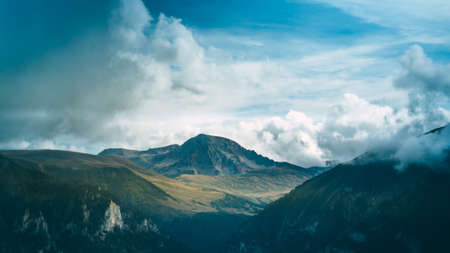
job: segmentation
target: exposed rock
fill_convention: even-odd
[[[120,230],[122,229],[124,225],[122,217],[120,210],[120,207],[111,200],[109,206],[106,211],[105,214],[105,222],[102,227],[102,231],[107,232],[112,232],[117,226]]]
[[[137,229],[139,231],[147,231],[145,232],[151,231],[157,233],[159,233],[160,232],[158,226],[152,222],[152,221],[148,219],[144,219],[142,223],[140,224],[138,224]]]
[[[39,212],[39,216],[35,218],[34,219],[30,213],[29,209],[26,209],[24,213],[24,214],[21,227],[18,229],[20,232],[24,232],[30,230],[34,233],[42,233],[48,237],[49,237],[48,224],[43,215],[42,212]]]
[[[20,229],[21,233],[22,232],[26,231],[29,226],[31,221],[30,218],[30,213],[28,209],[26,209],[24,213],[22,225]]]
[[[88,209],[86,204],[83,204],[82,208],[83,210],[83,222],[87,223],[89,221],[90,211]]]

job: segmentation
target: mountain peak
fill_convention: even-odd
[[[235,142],[230,139],[224,137],[212,135],[204,134],[205,133],[201,133],[197,135],[193,137],[192,137],[185,142],[185,143],[191,141],[218,141],[231,142]]]
[[[209,138],[216,137],[218,136],[209,135],[202,133],[201,133],[196,136],[191,138]]]
[[[280,163],[258,154],[255,151],[246,149],[234,141],[224,137],[209,135],[201,133],[189,139],[181,145],[172,145],[165,147],[150,149],[146,151],[137,151],[134,153],[127,152],[125,155],[131,154],[128,158],[143,166],[170,177],[177,177],[183,174],[222,175],[240,175],[263,170],[276,170],[282,168],[299,171],[304,170],[307,174],[309,171],[297,166],[286,163]],[[111,155],[107,151],[100,154]],[[123,155],[119,151],[114,154]]]
[[[231,140],[224,137],[209,135],[203,134],[199,134],[199,135],[192,137],[182,144],[182,148],[188,148],[191,146],[195,148],[216,148],[228,146],[232,146],[236,148],[240,147],[241,148],[242,148],[239,144]]]
[[[186,143],[193,142],[202,142],[209,141],[215,138],[217,138],[217,136],[208,135],[206,134],[201,133],[197,135],[188,139],[189,140],[185,141],[183,145]]]
[[[275,162],[267,158],[257,154],[253,151],[247,150],[234,141],[223,137],[201,134],[196,136],[189,139],[184,143],[181,146],[178,153],[178,157],[181,158],[177,166],[186,168],[189,172],[186,174],[204,174],[208,175],[231,174],[242,174],[251,169],[262,168],[273,166]]]

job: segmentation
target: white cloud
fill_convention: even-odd
[[[450,150],[450,128],[447,127],[437,133],[418,136],[407,136],[397,143],[397,150],[393,156],[401,162],[396,167],[400,170],[404,170],[409,164],[422,164],[429,165],[432,169],[439,170],[445,170],[448,172],[449,169],[444,162],[448,157]]]
[[[120,9],[113,14],[107,34],[90,34],[70,46],[67,51],[59,52],[31,67],[29,71],[12,82],[1,94],[17,94],[14,98],[2,96],[0,104],[9,109],[8,113],[0,113],[0,119],[7,123],[0,126],[0,146],[10,148],[61,148],[95,152],[107,147],[146,148],[182,142],[200,132],[228,137],[236,140],[245,146],[270,157],[306,166],[323,164],[327,160],[348,160],[387,138],[420,115],[409,115],[406,109],[400,110],[385,104],[404,99],[392,87],[392,71],[397,65],[389,60],[376,58],[372,54],[386,45],[370,44],[326,50],[264,60],[238,57],[223,49],[214,50],[200,43],[189,28],[185,27],[179,19],[162,15],[154,19],[139,0],[121,2]],[[259,42],[247,38],[241,42],[250,46],[259,46]],[[423,57],[418,69],[431,63]],[[303,51],[309,51],[309,45],[300,44]],[[370,101],[388,99],[376,104]],[[92,46],[92,40],[100,43]],[[403,66],[415,66],[415,62]],[[373,76],[373,68],[379,71]]]
[[[329,109],[328,116],[321,120],[315,120],[302,112],[293,110],[281,117],[260,117],[244,119],[238,119],[233,117],[227,118],[220,115],[182,115],[178,118],[159,121],[123,121],[121,126],[126,137],[122,143],[117,142],[117,146],[145,149],[150,145],[153,147],[175,143],[182,143],[188,138],[201,133],[224,136],[235,140],[245,147],[256,150],[257,152],[278,160],[286,161],[305,166],[323,165],[327,160],[333,160],[346,161],[383,142],[388,140],[400,129],[410,123],[413,118],[408,115],[407,110],[396,111],[388,106],[374,105],[353,94],[346,94],[340,102]]]
[[[150,26],[150,23],[153,19],[147,11],[144,4],[141,0],[126,0],[128,1],[120,0],[120,6],[117,11],[116,10],[111,19],[113,30],[113,34],[117,36],[119,40],[123,42],[129,44],[126,46],[137,47],[142,46],[141,42],[142,43],[145,39],[144,30]]]
[[[450,65],[444,65],[436,64],[426,55],[421,47],[417,45],[413,45],[402,57],[401,62],[404,69],[404,72],[400,79],[396,84],[397,88],[419,90],[423,92],[430,92],[442,94],[446,96],[450,96]]]
[[[409,113],[415,115],[421,115],[421,121],[417,123],[424,129],[435,127],[448,123],[448,118],[450,103],[450,65],[443,65],[435,63],[429,58],[426,55],[421,47],[417,45],[413,45],[401,58],[401,62],[403,70],[399,76],[394,82],[395,87],[407,91],[409,96]]]

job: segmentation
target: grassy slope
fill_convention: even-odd
[[[276,175],[271,175],[263,173],[252,173],[239,176],[218,176],[196,175],[183,175],[177,178],[179,180],[188,184],[201,185],[206,188],[214,189],[230,195],[238,196],[249,200],[257,204],[263,205],[271,202],[277,199],[287,193],[301,183],[307,180],[309,178],[293,171],[290,173],[284,173]]]
[[[246,149],[235,142],[226,138],[201,134],[188,140],[183,145],[174,145],[142,151],[119,149],[106,149],[99,155],[126,158],[144,167],[172,178],[177,181],[149,179],[161,188],[175,196],[180,196],[188,202],[194,201],[217,210],[232,213],[254,214],[267,204],[279,198],[319,172],[321,169],[307,169],[287,163],[277,162]],[[186,189],[190,194],[184,194],[186,185],[191,189]],[[181,182],[180,186],[177,182]]]
[[[92,219],[96,221],[90,225],[92,234],[101,226],[108,203],[111,199],[120,206],[122,211],[131,214],[140,222],[145,218],[149,218],[155,222],[163,233],[167,232],[194,248],[207,252],[214,251],[218,245],[223,243],[245,217],[234,214],[255,211],[255,204],[245,199],[234,196],[212,186],[205,185],[201,182],[187,183],[160,175],[150,170],[145,169],[126,159],[115,157],[99,156],[63,151],[35,150],[33,151],[0,151],[1,168],[0,193],[2,205],[14,207],[0,211],[0,224],[8,223],[9,230],[2,232],[4,239],[10,230],[18,229],[26,209],[35,210],[33,217],[38,217],[41,211],[49,224],[61,224],[51,229],[56,234],[65,230],[64,226],[71,223],[82,223],[83,204],[90,210]],[[48,243],[45,236],[29,247],[23,251],[38,248]],[[106,246],[90,245],[83,243],[87,247],[79,249],[89,251],[101,248],[110,249]],[[59,246],[75,240],[58,237]],[[192,227],[208,227],[191,234]],[[15,234],[9,240],[19,243]],[[157,238],[150,241],[164,241],[164,238]],[[131,224],[133,220],[125,221]],[[4,244],[2,249],[8,248]],[[206,239],[208,243],[201,242]]]
[[[304,177],[293,172],[289,174],[279,173],[274,169],[270,173],[262,171],[241,176],[223,177],[188,175],[174,179],[163,176],[142,167],[126,159],[118,157],[99,156],[63,151],[36,150],[32,151],[0,151],[0,155],[5,159],[13,160],[19,166],[14,170],[7,166],[2,169],[1,174],[10,176],[1,178],[10,183],[6,192],[11,195],[21,196],[30,200],[22,200],[26,205],[33,203],[34,209],[60,202],[65,199],[78,199],[69,205],[74,207],[67,211],[62,210],[59,212],[81,215],[80,207],[87,201],[95,201],[87,206],[99,206],[99,220],[103,219],[105,207],[111,199],[124,210],[150,218],[159,225],[163,232],[168,232],[184,243],[204,252],[215,251],[217,246],[225,243],[226,239],[245,217],[236,214],[252,215],[261,209],[265,204],[290,190],[303,181]],[[191,233],[192,226],[209,228],[195,234]],[[55,193],[61,194],[57,201],[52,197]],[[22,216],[24,205],[19,208]],[[58,217],[65,223],[69,220]],[[59,204],[53,204],[57,210]],[[205,239],[210,243],[201,243]],[[51,210],[51,205],[45,208]],[[15,205],[22,201],[15,201]],[[33,176],[35,173],[42,176]],[[48,189],[42,194],[43,189]]]
[[[117,161],[98,160],[91,156],[60,152],[50,152],[53,157],[49,158],[49,151],[38,152],[0,152],[0,202],[2,207],[8,207],[0,209],[0,252],[36,252],[40,250],[47,252],[147,252],[189,252],[189,250],[170,239],[152,231],[142,231],[138,229],[144,219],[148,218],[147,213],[134,206],[136,198],[126,201],[113,188],[126,186],[138,182],[137,187],[154,198],[167,198],[162,191],[150,185],[145,181],[133,180],[129,173],[120,166],[116,168],[105,167],[105,164],[118,166]],[[105,219],[105,211],[111,200],[120,205],[123,218],[127,228],[126,230],[114,230],[101,239],[99,232]],[[74,156],[74,166],[71,170],[69,165],[61,165],[61,160]],[[86,210],[90,213],[88,219],[83,215]]]
[[[128,160],[117,157],[97,156],[79,153],[61,151],[39,150],[37,151],[0,151],[2,155],[13,159],[24,167],[31,168],[51,176],[63,183],[76,181],[76,183],[94,187],[100,190],[111,194],[119,201],[126,203],[131,206],[138,206],[150,214],[158,216],[176,216],[180,214],[189,214],[201,212],[212,212],[217,211],[210,203],[225,197],[223,192],[217,191],[194,184],[190,185],[177,180],[168,178],[141,167]]]
[[[161,215],[165,213],[173,213],[175,205],[175,200],[165,192],[150,182],[134,174],[131,169],[139,169],[139,167],[124,159],[103,157],[71,152],[62,151],[58,151],[38,150],[40,151],[9,151],[0,153],[15,160],[15,162],[24,165],[22,167],[33,168],[61,183],[70,183],[75,182],[78,184],[90,187],[94,187],[100,191],[113,195],[119,201],[132,206],[141,206],[147,211],[157,215]]]

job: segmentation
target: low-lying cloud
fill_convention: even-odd
[[[399,162],[396,169],[403,170],[409,165],[412,164],[426,165],[436,170],[444,170],[448,172],[448,163],[444,163],[446,159],[449,159],[450,151],[450,127],[446,127],[438,131],[418,136],[407,136],[397,143],[397,147],[394,156]]]

